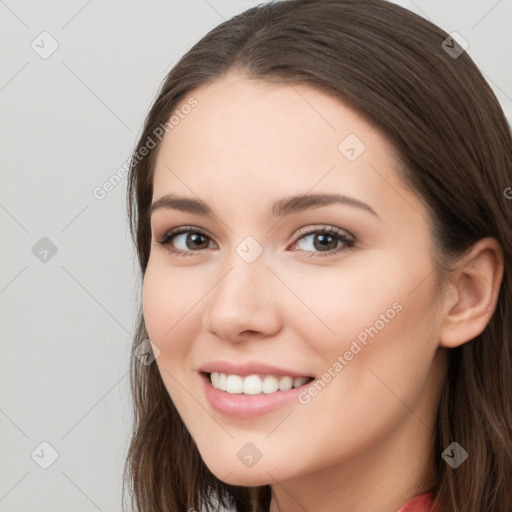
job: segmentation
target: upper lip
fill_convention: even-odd
[[[289,376],[294,378],[297,377],[310,377],[309,373],[301,373],[291,370],[267,364],[267,363],[250,362],[242,363],[235,363],[227,361],[212,361],[201,366],[199,370],[206,373],[217,372],[242,376],[246,376],[256,374]]]

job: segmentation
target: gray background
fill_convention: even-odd
[[[260,2],[227,0],[155,1],[88,0],[46,1],[0,0],[0,106],[1,110],[0,197],[1,252],[0,271],[1,344],[0,349],[0,511],[120,511],[121,472],[132,419],[128,383],[129,350],[138,304],[137,268],[126,221],[125,192],[126,178],[100,201],[92,193],[126,162],[139,134],[145,116],[162,80],[180,56],[214,25]],[[399,3],[436,23],[448,32],[458,31],[469,44],[468,51],[487,78],[508,116],[512,120],[512,0],[444,1],[403,1]],[[59,45],[54,53],[45,59],[31,47],[33,43],[41,53],[52,48],[49,36],[38,36],[46,30]],[[54,449],[59,457],[46,469],[40,467],[51,463]]]

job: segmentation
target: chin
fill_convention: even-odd
[[[236,486],[253,487],[261,486],[271,484],[274,480],[274,475],[272,468],[264,467],[263,465],[258,468],[254,467],[250,468],[243,467],[243,464],[237,460],[235,465],[209,465],[205,463],[212,474],[219,480],[227,484]],[[236,467],[239,463],[240,467]]]

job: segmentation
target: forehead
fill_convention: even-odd
[[[169,193],[206,198],[217,204],[228,201],[238,201],[238,205],[262,205],[261,198],[279,198],[291,193],[322,192],[349,193],[362,199],[373,195],[381,203],[397,194],[389,184],[399,187],[394,150],[377,128],[339,99],[310,85],[274,83],[232,73],[190,93],[177,107],[176,113],[192,98],[197,102],[192,109],[182,109],[179,121],[163,138],[155,167],[153,200]]]
[[[266,154],[291,158],[317,157],[319,152],[325,152],[337,158],[339,154],[338,144],[349,134],[356,136],[367,145],[380,146],[385,150],[386,143],[375,128],[337,98],[309,85],[303,84],[286,84],[248,78],[242,75],[232,73],[190,93],[176,108],[173,118],[177,123],[165,137],[163,143],[163,156],[176,151],[180,151],[180,159],[191,158],[198,163],[215,157],[224,159],[229,156],[231,162],[243,161],[245,169],[257,164],[254,160],[257,154],[259,160],[264,160]],[[184,106],[193,97],[197,105],[183,114]]]

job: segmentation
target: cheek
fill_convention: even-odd
[[[348,279],[343,280],[347,288],[329,296],[334,302],[319,309],[322,318],[337,334],[318,338],[314,348],[321,361],[318,366],[320,383],[304,392],[299,398],[300,403],[294,416],[294,429],[298,438],[311,438],[311,444],[305,448],[304,457],[321,465],[328,459],[334,463],[341,454],[349,455],[360,449],[362,443],[369,445],[410,417],[410,410],[406,405],[418,404],[421,396],[430,388],[429,373],[437,346],[435,316],[431,312],[432,290],[430,280],[426,280],[412,292],[409,282],[392,280],[396,284],[387,288],[381,283],[379,288],[367,277],[358,276],[357,282],[374,286],[363,291]],[[330,437],[337,440],[326,446],[321,437],[310,434],[316,424],[319,431],[332,424]],[[419,404],[415,414],[427,421],[427,414]],[[281,449],[276,445],[277,454]]]
[[[170,269],[153,263],[148,265],[144,278],[142,296],[142,306],[144,318],[149,337],[159,347],[163,354],[170,351],[174,354],[184,351],[189,344],[189,340],[193,329],[197,329],[199,325],[197,315],[197,305],[208,289],[198,275],[196,280],[189,273],[183,272],[178,268]]]
[[[196,402],[190,399],[191,395],[183,392],[183,384],[186,375],[189,371],[189,355],[193,345],[192,341],[197,335],[197,331],[200,326],[197,304],[204,292],[200,287],[201,280],[185,278],[185,273],[177,269],[170,269],[164,265],[158,265],[152,262],[148,266],[144,277],[142,295],[142,306],[145,323],[149,338],[159,348],[160,353],[156,360],[159,372],[169,395],[173,401],[180,415],[185,422],[188,417],[187,411],[195,410]]]
[[[294,276],[290,270],[287,275],[283,273],[283,281],[293,283],[293,291],[296,296],[293,307],[288,309],[288,320],[290,326],[300,332],[300,338],[307,342],[318,339],[323,352],[343,351],[353,338],[376,323],[381,327],[383,314],[386,321],[392,321],[397,315],[404,294],[394,278],[392,269],[387,268],[387,274],[352,265],[338,268],[318,267],[309,269],[307,278]]]
[[[351,378],[357,381],[368,377],[366,369],[375,364],[397,368],[409,360],[407,367],[414,373],[414,364],[427,366],[437,347],[437,326],[433,304],[434,296],[432,268],[427,254],[412,259],[410,252],[405,250],[401,253],[381,254],[370,263],[346,265],[342,268],[317,267],[311,270],[307,279],[295,279],[293,290],[303,301],[296,301],[295,308],[289,310],[288,322],[317,354],[321,365],[327,369],[336,362],[338,355],[346,355],[345,359],[353,369],[358,369]],[[284,277],[284,281],[291,282],[293,272],[289,271],[289,275]]]
[[[371,412],[385,416],[404,407],[397,396],[407,403],[413,403],[422,390],[438,345],[438,325],[432,302],[434,298],[432,277],[425,279],[425,272],[412,270],[406,275],[400,266],[393,267],[387,266],[387,272],[378,279],[379,269],[344,280],[345,287],[338,302],[343,307],[329,307],[326,311],[325,321],[330,324],[337,335],[329,337],[333,341],[323,343],[326,366],[325,370],[341,376],[331,380],[337,382],[331,388],[333,402],[338,394],[345,397],[345,405],[351,404],[347,411],[358,412],[355,417],[360,418]]]

